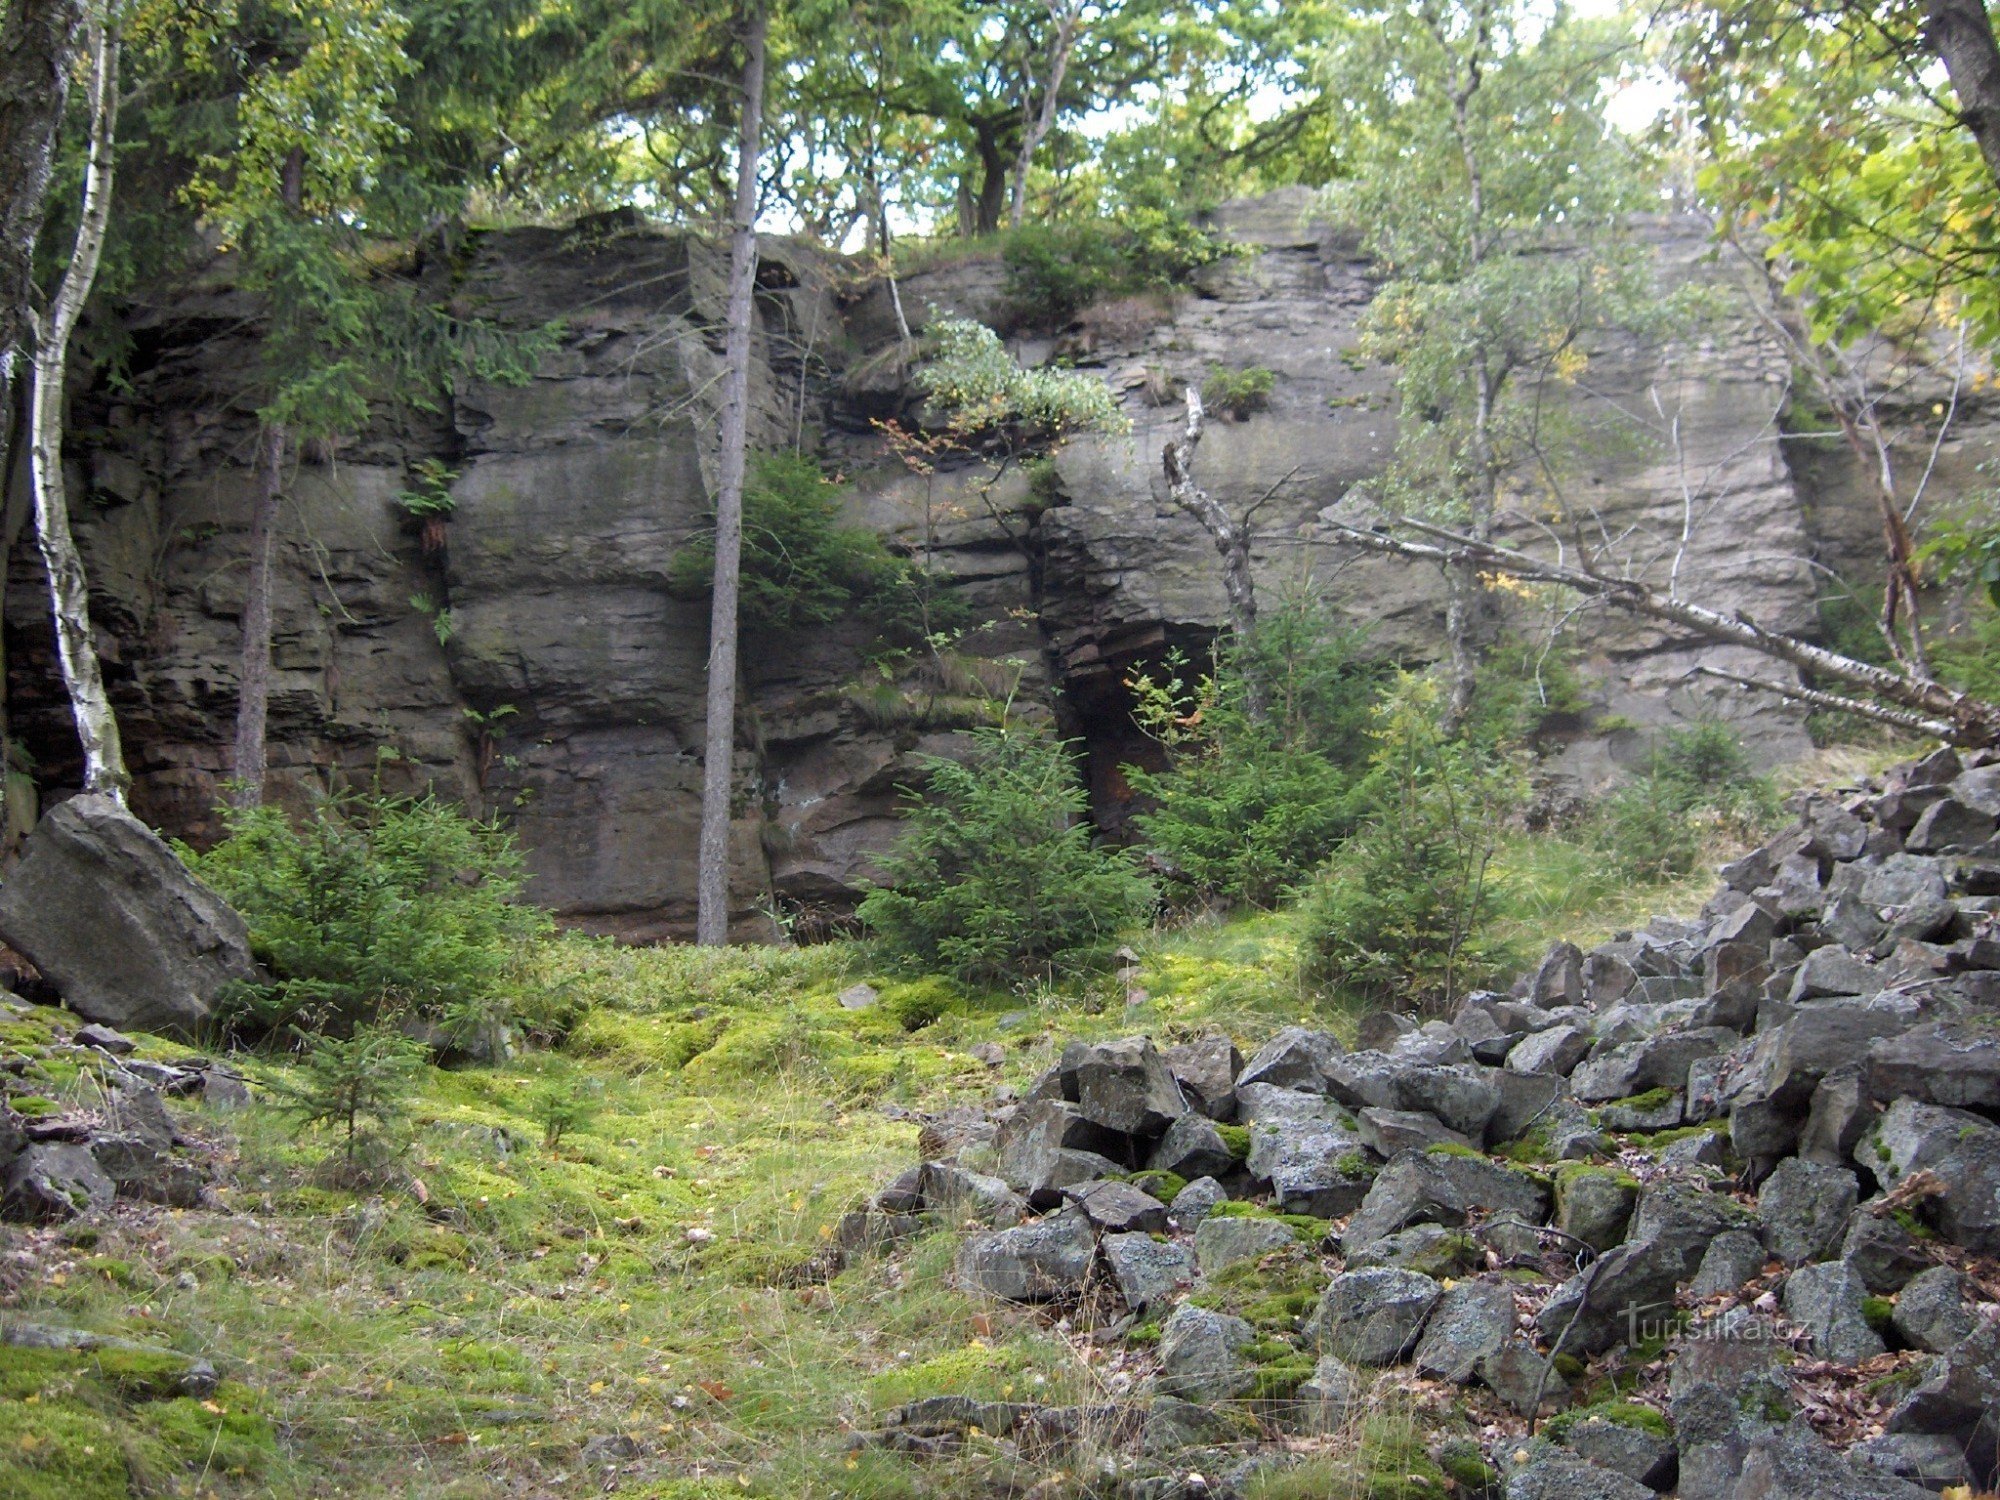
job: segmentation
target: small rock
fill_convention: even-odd
[[[1195,1281],[1196,1268],[1193,1250],[1184,1243],[1156,1240],[1147,1233],[1108,1233],[1100,1240],[1105,1260],[1128,1307],[1135,1311],[1164,1304]]]
[[[1557,1203],[1555,1227],[1599,1252],[1610,1249],[1622,1240],[1638,1197],[1639,1183],[1628,1174],[1614,1168],[1565,1168],[1557,1174]]]
[[[1974,1478],[1961,1445],[1949,1437],[1923,1434],[1885,1434],[1856,1443],[1848,1452],[1848,1460],[1856,1466],[1915,1484],[1934,1494],[1960,1484],[1970,1491]]]
[[[1257,1216],[1219,1216],[1211,1214],[1201,1221],[1194,1238],[1195,1253],[1202,1275],[1209,1276],[1230,1265],[1259,1258],[1275,1250],[1289,1248],[1296,1244],[1296,1237],[1288,1226],[1276,1219]]]
[[[1697,1299],[1735,1292],[1761,1273],[1768,1257],[1759,1237],[1743,1230],[1732,1230],[1717,1235],[1704,1252],[1690,1290]]]
[[[1934,1263],[1913,1235],[1892,1217],[1863,1211],[1854,1216],[1842,1244],[1840,1258],[1854,1267],[1871,1293],[1893,1293]]]
[[[1506,1500],[1653,1500],[1655,1491],[1631,1479],[1552,1446],[1538,1451],[1522,1450],[1530,1454],[1527,1463],[1507,1469],[1505,1492]]]
[[[1227,1400],[1248,1390],[1253,1380],[1252,1368],[1239,1352],[1256,1337],[1252,1326],[1240,1318],[1205,1310],[1183,1301],[1168,1318],[1161,1332],[1158,1390],[1193,1401]]]
[[[1343,1430],[1354,1416],[1364,1409],[1367,1396],[1366,1378],[1337,1356],[1328,1354],[1320,1357],[1311,1376],[1296,1390],[1295,1399],[1300,1405],[1300,1422],[1307,1432],[1331,1435]]]
[[[1174,1198],[1169,1206],[1174,1221],[1185,1231],[1193,1233],[1216,1207],[1228,1200],[1227,1192],[1214,1177],[1200,1177],[1189,1183]]]
[[[79,1028],[74,1039],[78,1045],[93,1047],[116,1056],[128,1055],[136,1049],[136,1043],[129,1037],[118,1031],[103,1025],[92,1023]]]
[[[1152,1169],[1171,1172],[1188,1179],[1226,1174],[1235,1168],[1237,1160],[1226,1144],[1213,1121],[1203,1114],[1188,1112],[1169,1125],[1148,1162]]]
[[[1416,1368],[1423,1374],[1460,1383],[1472,1380],[1482,1360],[1501,1351],[1513,1338],[1515,1316],[1512,1290],[1498,1282],[1463,1281],[1444,1291],[1430,1315],[1412,1355]]]
[[[17,1156],[8,1172],[4,1197],[0,1202],[6,1217],[24,1221],[61,1222],[100,1210],[111,1204],[117,1188],[87,1148],[77,1144],[47,1143],[30,1145]]]
[[[1071,1296],[1079,1292],[1094,1254],[1095,1240],[1090,1224],[1080,1213],[1069,1211],[1037,1222],[970,1237],[961,1248],[957,1260],[958,1279],[969,1289],[1011,1301],[1036,1302]]]
[[[1769,1253],[1789,1266],[1823,1260],[1836,1254],[1858,1199],[1858,1183],[1852,1171],[1793,1158],[1779,1163],[1761,1187],[1757,1199],[1764,1244]]]
[[[1096,1181],[1064,1189],[1064,1197],[1094,1225],[1104,1231],[1119,1233],[1164,1231],[1167,1227],[1168,1209],[1164,1203],[1128,1183],[1120,1181]]]
[[[879,993],[874,987],[864,982],[855,984],[840,992],[837,998],[840,1005],[849,1011],[864,1011],[872,1008],[878,1003]]]

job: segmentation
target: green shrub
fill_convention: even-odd
[[[927,756],[928,790],[922,798],[911,793],[911,808],[896,846],[880,862],[885,881],[862,901],[858,915],[896,957],[973,982],[1002,982],[1101,959],[1119,930],[1145,918],[1155,891],[1125,854],[1093,847],[1084,817],[1086,796],[1069,748],[1043,729],[1013,724],[970,731],[971,755],[963,762]]]
[[[1753,836],[1776,814],[1776,796],[1768,780],[1755,774],[1738,740],[1722,725],[1710,723],[1668,733],[1650,755],[1641,774],[1612,793],[1598,809],[1590,841],[1625,874],[1634,879],[1658,879],[1686,874],[1695,868],[1707,839],[1719,833]]]
[[[1263,619],[1252,642],[1224,648],[1211,675],[1189,685],[1184,663],[1171,658],[1161,675],[1133,679],[1137,719],[1166,749],[1171,764],[1164,773],[1126,766],[1128,782],[1153,805],[1133,819],[1152,851],[1161,856],[1179,890],[1196,897],[1267,907],[1326,860],[1355,826],[1354,790],[1365,756],[1367,715],[1380,690],[1382,670],[1358,660],[1358,635],[1334,627],[1315,598],[1289,595]],[[1266,685],[1270,716],[1260,724],[1248,711],[1245,688],[1253,675]]]
[[[1432,679],[1407,677],[1378,710],[1374,761],[1359,795],[1371,809],[1368,823],[1345,843],[1312,885],[1300,907],[1306,978],[1357,1000],[1437,1011],[1494,973],[1505,957],[1488,929],[1497,905],[1486,875],[1503,823],[1521,801],[1520,778],[1512,766],[1460,741],[1445,740],[1437,728],[1439,688]]]
[[[960,440],[1012,426],[1051,438],[1082,430],[1122,431],[1129,427],[1114,391],[1099,377],[1069,370],[1024,368],[1006,349],[997,333],[974,320],[947,317],[934,320],[926,333],[933,352],[917,373],[916,386],[927,395],[932,410]]]
[[[442,1038],[447,1045],[507,1020],[506,982],[527,941],[550,930],[547,914],[518,902],[526,873],[512,834],[429,797],[397,798],[377,791],[325,795],[297,825],[276,807],[225,810],[228,838],[205,855],[188,855],[193,868],[243,914],[257,952],[279,976],[275,983],[243,993],[235,1020],[264,1030],[284,1027],[342,1035],[387,1016]]]
[[[1276,373],[1267,367],[1255,366],[1233,369],[1217,366],[1212,369],[1203,384],[1204,404],[1239,421],[1267,408],[1276,383]]]
[[[885,635],[911,633],[911,595],[924,581],[912,563],[892,555],[874,530],[840,524],[839,489],[812,458],[794,453],[757,456],[744,491],[740,606],[742,625],[746,631],[802,630],[858,613],[883,625]],[[714,535],[704,530],[675,553],[669,565],[669,588],[678,598],[705,599],[710,596],[714,563]]]
[[[1049,330],[1066,325],[1082,309],[1107,298],[1169,288],[1225,253],[1221,242],[1183,216],[1154,210],[1130,215],[1125,223],[1115,227],[1101,222],[1026,226],[1008,232],[1002,252],[1007,271],[1006,298],[1008,319],[1018,325]]]

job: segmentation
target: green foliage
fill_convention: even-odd
[[[1517,769],[1462,741],[1447,740],[1437,728],[1440,693],[1434,680],[1406,676],[1377,711],[1374,754],[1363,792],[1370,808],[1369,822],[1343,845],[1306,893],[1300,911],[1308,979],[1369,1004],[1439,1010],[1492,974],[1505,957],[1488,928],[1497,906],[1486,876],[1504,823],[1523,798]]]
[[[875,530],[841,524],[837,486],[810,456],[784,453],[757,456],[744,491],[740,618],[746,630],[802,630],[858,614],[885,623],[885,632],[907,636],[913,633],[916,592],[932,585],[911,562],[892,556]],[[669,587],[679,598],[707,598],[712,585],[715,540],[711,529],[675,552],[669,568]]]
[[[1204,381],[1202,389],[1205,406],[1241,420],[1268,407],[1270,396],[1276,385],[1276,372],[1261,366],[1251,366],[1235,369],[1218,366],[1212,369]]]
[[[585,1073],[564,1071],[545,1077],[534,1092],[534,1116],[543,1129],[543,1147],[553,1152],[571,1131],[586,1128],[602,1109],[604,1093],[602,1083]]]
[[[1689,873],[1699,860],[1705,842],[1720,835],[1753,836],[1776,814],[1776,795],[1769,781],[1755,774],[1738,740],[1721,724],[1707,723],[1666,734],[1649,756],[1641,773],[1614,791],[1599,808],[1591,830],[1591,842],[1632,879],[1661,879]]]
[[[394,495],[394,503],[410,518],[420,521],[449,516],[455,511],[457,502],[450,489],[459,474],[437,457],[425,457],[413,465],[411,486]]]
[[[283,1026],[340,1036],[392,1016],[423,1023],[451,1042],[508,1019],[505,986],[526,941],[549,930],[547,915],[519,901],[526,872],[511,833],[430,798],[399,798],[376,791],[325,795],[299,824],[276,807],[225,810],[228,838],[206,854],[190,856],[191,865],[245,916],[256,949],[278,974],[277,981],[243,996],[241,1018],[263,1029]]]
[[[1370,709],[1379,694],[1384,670],[1358,659],[1359,636],[1336,627],[1313,594],[1294,590],[1267,611],[1250,643],[1225,643],[1210,674],[1191,681],[1184,659],[1170,658],[1160,674],[1132,678],[1136,719],[1166,750],[1171,764],[1164,773],[1126,766],[1132,788],[1154,805],[1134,818],[1150,847],[1164,858],[1178,887],[1198,897],[1266,907],[1323,862],[1355,826],[1354,782],[1362,767]],[[1272,710],[1261,724],[1247,712],[1246,689],[1252,677],[1266,685]]]
[[[1108,384],[1093,375],[1053,369],[1026,370],[1007,352],[997,332],[975,321],[950,317],[935,319],[927,332],[933,351],[917,374],[917,384],[953,431],[966,439],[997,428],[1015,426],[1051,439],[1079,430],[1124,431],[1130,426]]]
[[[880,860],[884,883],[870,892],[858,908],[861,919],[898,958],[977,982],[1015,982],[1041,972],[1100,961],[1121,929],[1145,919],[1155,891],[1124,853],[1094,848],[1085,818],[1087,798],[1069,747],[1045,730],[1019,723],[970,731],[971,753],[965,761],[926,757],[927,791],[915,796],[894,849]]]
[[[357,1026],[346,1036],[304,1035],[305,1052],[296,1071],[280,1087],[287,1108],[307,1127],[331,1126],[342,1132],[346,1165],[351,1171],[383,1160],[400,1149],[417,1081],[426,1064],[429,1048],[403,1031],[399,1018],[392,1016]]]
[[[1060,328],[1084,308],[1109,298],[1171,288],[1196,269],[1221,257],[1223,244],[1185,218],[1155,212],[1114,227],[1100,222],[1024,226],[1009,232],[1004,243],[1009,321],[1044,329]]]

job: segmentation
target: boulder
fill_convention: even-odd
[[[1763,1431],[1748,1444],[1740,1475],[1730,1493],[1730,1500],[1926,1500],[1930,1492],[1897,1477],[1850,1464],[1801,1421]]]
[[[1298,1387],[1293,1397],[1300,1407],[1296,1420],[1309,1433],[1325,1435],[1342,1431],[1364,1408],[1367,1397],[1366,1379],[1345,1361],[1331,1354],[1320,1356],[1310,1377]]]
[[[14,1159],[8,1171],[4,1196],[0,1201],[6,1217],[20,1221],[61,1222],[108,1207],[116,1194],[116,1185],[85,1146],[72,1143],[50,1142],[29,1145]]]
[[[1097,1229],[1108,1232],[1162,1232],[1167,1228],[1168,1210],[1165,1204],[1127,1182],[1100,1180],[1077,1185],[1063,1189],[1063,1197]]]
[[[1527,1461],[1508,1470],[1505,1481],[1505,1500],[1653,1500],[1654,1490],[1620,1473],[1553,1446],[1526,1449]]]
[[[1188,1183],[1174,1198],[1169,1206],[1171,1217],[1185,1231],[1194,1232],[1216,1207],[1228,1200],[1227,1192],[1214,1177],[1202,1177]]]
[[[1575,1419],[1566,1419],[1557,1441],[1587,1461],[1658,1491],[1672,1488],[1678,1470],[1678,1450],[1671,1436],[1623,1418],[1625,1409],[1615,1405],[1598,1412],[1579,1413]],[[1658,1423],[1664,1429],[1664,1417]]]
[[[1074,1097],[1078,1115],[1092,1124],[1120,1134],[1150,1138],[1160,1136],[1172,1122],[1188,1112],[1189,1106],[1176,1079],[1150,1039],[1138,1036],[1097,1044],[1073,1043],[1065,1049],[1060,1065],[1065,1095]]]
[[[1233,1041],[1224,1034],[1212,1032],[1194,1040],[1169,1047],[1160,1054],[1190,1107],[1213,1120],[1226,1122],[1235,1116],[1235,1081],[1243,1066],[1243,1060]]]
[[[1205,1115],[1191,1111],[1177,1118],[1167,1129],[1149,1160],[1149,1166],[1155,1170],[1168,1171],[1187,1179],[1226,1174],[1237,1166],[1237,1159],[1225,1143],[1213,1120]]]
[[[1907,1481],[1935,1494],[1954,1486],[1965,1486],[1969,1492],[1973,1476],[1960,1445],[1948,1437],[1920,1434],[1884,1434],[1857,1442],[1846,1454],[1850,1463],[1860,1469]]]
[[[1295,1122],[1329,1121],[1351,1124],[1351,1117],[1337,1104],[1320,1093],[1260,1083],[1249,1083],[1240,1086],[1237,1092],[1237,1108],[1240,1121],[1248,1126]]]
[[[1939,1264],[1914,1276],[1897,1295],[1891,1316],[1892,1327],[1904,1342],[1915,1348],[1941,1354],[1951,1349],[1975,1332],[1976,1321],[1966,1304],[1964,1278],[1954,1269]]]
[[[1689,1280],[1714,1237],[1733,1229],[1756,1231],[1755,1217],[1722,1193],[1710,1192],[1696,1183],[1669,1180],[1651,1183],[1643,1189],[1628,1232],[1629,1239],[1651,1241],[1670,1259],[1675,1280]]]
[[[1891,1105],[1869,1130],[1858,1156],[1886,1187],[1893,1187],[1913,1173],[1930,1172],[1938,1191],[1923,1196],[1915,1207],[1941,1234],[1977,1254],[2000,1254],[2000,1127],[1973,1113],[1901,1098]]]
[[[63,802],[45,814],[27,841],[22,857],[0,886],[0,937],[27,956],[79,1015],[111,1027],[185,1034],[200,1028],[228,987],[260,979],[243,920],[223,900],[190,873],[166,843],[111,797],[89,793]]]
[[[1342,1273],[1331,1280],[1314,1314],[1313,1327],[1318,1349],[1359,1365],[1385,1365],[1399,1362],[1413,1349],[1434,1306],[1442,1295],[1442,1288],[1432,1278],[1410,1271],[1383,1268]]]
[[[1270,1183],[1277,1206],[1285,1211],[1332,1219],[1351,1213],[1362,1203],[1375,1179],[1375,1164],[1362,1147],[1360,1135],[1326,1124],[1283,1126],[1254,1132],[1251,1151],[1246,1165],[1252,1176]]]
[[[1812,951],[1794,973],[1787,997],[1794,1004],[1828,997],[1876,995],[1884,986],[1884,977],[1877,967],[1855,957],[1836,943]]]
[[[1202,1220],[1194,1235],[1194,1250],[1199,1269],[1204,1276],[1211,1276],[1229,1265],[1258,1259],[1274,1250],[1289,1249],[1298,1242],[1291,1228],[1275,1218],[1259,1216],[1220,1216],[1211,1214]]]
[[[1555,1289],[1536,1317],[1536,1326],[1553,1351],[1584,1356],[1663,1331],[1670,1319],[1682,1261],[1678,1252],[1649,1240],[1627,1240]]]
[[[1390,1234],[1416,1224],[1464,1225],[1475,1213],[1506,1214],[1536,1226],[1546,1221],[1549,1204],[1547,1191],[1535,1180],[1484,1158],[1445,1151],[1407,1151],[1392,1159],[1376,1177],[1343,1233],[1342,1246],[1349,1255]]]
[[[1854,1267],[1871,1293],[1881,1294],[1894,1292],[1934,1263],[1913,1234],[1891,1215],[1873,1213],[1864,1208],[1851,1221],[1840,1250],[1840,1258]]]
[[[1599,1123],[1608,1131],[1626,1133],[1655,1133],[1675,1128],[1683,1122],[1685,1111],[1684,1095],[1677,1091],[1657,1089],[1642,1095],[1611,1101],[1600,1106],[1598,1111]]]
[[[1165,1304],[1194,1283],[1196,1272],[1194,1252],[1186,1243],[1157,1240],[1147,1233],[1107,1233],[1102,1237],[1101,1248],[1110,1273],[1128,1307],[1135,1311]]]
[[[1412,1355],[1416,1368],[1423,1374],[1460,1383],[1473,1379],[1482,1360],[1500,1351],[1513,1339],[1515,1322],[1513,1292],[1500,1282],[1462,1281],[1445,1290],[1431,1312]]]
[[[1239,1318],[1206,1310],[1184,1302],[1174,1309],[1162,1329],[1159,1347],[1160,1367],[1155,1386],[1161,1393],[1199,1402],[1226,1400],[1245,1393],[1254,1381],[1254,1368],[1240,1352],[1256,1338],[1253,1326]]]
[[[972,1236],[961,1247],[956,1261],[959,1282],[968,1289],[1010,1301],[1037,1302],[1067,1298],[1079,1293],[1095,1252],[1095,1236],[1089,1223],[1079,1212],[1067,1211],[1040,1221]]]
[[[1964,1453],[1978,1483],[1992,1484],[2000,1467],[2000,1320],[1982,1320],[1972,1334],[1932,1362],[1923,1380],[1896,1405],[1885,1425],[1889,1432],[1939,1435],[1953,1439]]]
[[[1640,1191],[1638,1182],[1629,1174],[1616,1169],[1582,1166],[1561,1169],[1557,1175],[1555,1228],[1600,1252],[1610,1249],[1623,1239]]]
[[[1365,1108],[1358,1112],[1359,1138],[1368,1149],[1385,1159],[1407,1149],[1421,1150],[1433,1145],[1444,1144],[1469,1147],[1470,1143],[1463,1135],[1444,1126],[1435,1117],[1423,1112]]]
[[[1795,1157],[1780,1162],[1759,1190],[1758,1202],[1763,1242],[1769,1253],[1789,1266],[1827,1259],[1837,1253],[1858,1198],[1858,1183],[1853,1173],[1841,1167],[1821,1165]]]
[[[1064,1187],[1114,1174],[1125,1168],[1103,1152],[1124,1150],[1121,1137],[1084,1118],[1074,1105],[1046,1099],[1024,1104],[1000,1126],[994,1141],[997,1174],[1038,1209],[1056,1207]]]
[[[90,1144],[90,1154],[115,1187],[117,1196],[182,1208],[196,1207],[208,1182],[207,1175],[194,1162],[176,1155],[154,1135],[136,1130],[96,1135]]]
[[[1281,1030],[1244,1065],[1236,1080],[1239,1091],[1244,1085],[1258,1083],[1314,1093],[1325,1093],[1327,1066],[1344,1051],[1339,1040],[1331,1034],[1294,1026]]]
[[[1809,1332],[1814,1352],[1821,1358],[1847,1363],[1865,1359],[1886,1352],[1884,1341],[1869,1324],[1864,1307],[1868,1292],[1859,1275],[1844,1262],[1833,1261],[1802,1267],[1791,1274],[1784,1284],[1783,1302],[1786,1317]]]
[[[1741,1038],[1734,1032],[1720,1026],[1668,1031],[1594,1055],[1572,1073],[1572,1084],[1579,1099],[1587,1103],[1621,1099],[1658,1088],[1685,1090],[1691,1064],[1736,1046]]]
[[[1716,1236],[1703,1254],[1690,1289],[1697,1299],[1735,1292],[1762,1272],[1768,1256],[1759,1237],[1743,1230],[1731,1230]]]
[[[1941,854],[1973,849],[1993,838],[1996,826],[1994,817],[1947,794],[1926,808],[1905,838],[1905,846],[1910,852],[1920,854]]]
[[[1566,1381],[1552,1367],[1550,1362],[1523,1340],[1516,1340],[1481,1358],[1475,1372],[1479,1380],[1519,1415],[1530,1416],[1565,1403],[1568,1389]]]
[[[1569,1075],[1589,1052],[1592,1043],[1588,1033],[1571,1025],[1558,1025],[1526,1036],[1508,1052],[1505,1063],[1506,1070],[1517,1073]]]
[[[972,1220],[995,1227],[1007,1227],[1020,1222],[1028,1213],[1027,1201],[1000,1178],[984,1175],[945,1162],[927,1162],[920,1168],[919,1192],[924,1209],[945,1214],[957,1222]]]
[[[1909,1098],[1947,1107],[2000,1111],[2000,1031],[1989,1024],[1940,1021],[1876,1041],[1869,1049],[1867,1067],[1870,1093],[1878,1100]]]
[[[1583,971],[1584,957],[1574,944],[1559,941],[1550,948],[1530,978],[1528,996],[1532,1004],[1545,1009],[1577,1005],[1585,1002],[1586,994]]]

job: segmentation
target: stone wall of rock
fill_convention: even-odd
[[[525,388],[466,383],[442,411],[389,415],[352,441],[306,454],[290,476],[279,554],[271,760],[280,794],[300,798],[332,768],[441,792],[514,820],[530,853],[536,896],[582,924],[637,939],[683,931],[691,912],[706,608],[665,588],[669,558],[701,524],[709,501],[723,265],[715,246],[612,215],[570,228],[484,232],[427,255],[424,282],[451,306],[528,327],[561,319],[560,347]],[[1133,433],[1071,444],[1043,483],[974,462],[918,475],[886,450],[872,421],[915,411],[889,294],[833,258],[785,241],[765,247],[752,440],[819,450],[850,481],[853,513],[951,578],[980,622],[964,651],[1086,740],[1100,818],[1115,831],[1125,808],[1120,763],[1149,754],[1125,712],[1124,676],[1171,645],[1199,651],[1225,617],[1210,543],[1164,496],[1157,454],[1179,406],[1154,404],[1216,366],[1277,372],[1268,411],[1212,424],[1199,461],[1203,482],[1234,507],[1269,493],[1256,565],[1266,591],[1313,575],[1376,651],[1424,660],[1438,651],[1443,594],[1432,576],[1326,546],[1320,511],[1360,508],[1395,439],[1387,372],[1352,359],[1374,275],[1350,234],[1314,218],[1311,195],[1281,194],[1221,210],[1216,226],[1241,248],[1176,295],[1090,310],[1060,336],[1017,338],[1021,354],[1097,370],[1123,393]],[[136,773],[135,807],[169,833],[211,838],[233,707],[254,422],[237,374],[254,363],[254,311],[218,272],[130,315],[121,376],[75,392],[72,464],[102,643]],[[1683,349],[1609,339],[1559,403],[1592,438],[1588,461],[1558,479],[1622,552],[1660,577],[1677,565],[1692,592],[1790,629],[1813,626],[1813,564],[1866,565],[1867,501],[1823,448],[1780,443],[1783,361],[1740,319]],[[951,720],[870,710],[869,621],[748,645],[736,890],[746,932],[768,891],[800,906],[839,908],[888,836],[917,755],[953,745]],[[1726,655],[1623,620],[1587,615],[1571,623],[1608,733],[1583,720],[1551,723],[1550,768],[1593,782],[1645,749],[1658,726],[1721,711],[1766,760],[1804,748],[1800,713],[1780,703],[1692,687],[1688,667]],[[6,607],[9,711],[47,789],[63,788],[75,763],[16,486]],[[919,328],[935,306],[1006,322],[1003,267],[977,255],[907,277],[898,291]],[[450,465],[457,510],[432,549],[391,503],[425,457]],[[1695,225],[1638,223],[1666,286],[1711,277]],[[1510,538],[1534,541],[1552,495],[1523,491]],[[1939,470],[1947,486],[1984,448],[1963,423]]]
[[[859,1248],[947,1224],[966,1227],[953,1274],[961,1285],[1011,1303],[1052,1304],[1075,1338],[1112,1349],[1103,1409],[942,1398],[916,1402],[858,1441],[944,1454],[983,1434],[1066,1433],[1074,1469],[1118,1475],[1117,1496],[1227,1496],[1388,1400],[1414,1407],[1418,1432],[1480,1433],[1474,1452],[1426,1454],[1471,1494],[1723,1500],[1990,1493],[2000,1474],[2000,760],[1938,753],[1879,782],[1799,798],[1795,826],[1722,871],[1725,883],[1696,920],[1656,920],[1585,953],[1561,943],[1508,993],[1472,994],[1447,1022],[1385,1012],[1362,1018],[1353,1042],[1299,1025],[1281,1030],[1246,1060],[1229,1037],[1075,1043],[1022,1098],[1002,1096],[984,1117],[933,1121],[925,1160],[841,1224],[838,1243]]]

